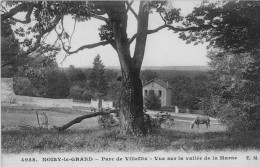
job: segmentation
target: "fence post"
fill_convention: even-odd
[[[37,121],[39,126],[40,128],[41,126],[39,120],[38,111],[36,110]]]

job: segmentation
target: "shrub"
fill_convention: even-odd
[[[160,96],[159,98],[159,96],[155,94],[153,90],[149,90],[148,93],[148,94],[144,99],[144,103],[147,108],[147,109],[152,110],[159,110],[161,106]]]
[[[99,116],[98,121],[99,126],[103,128],[108,128],[112,126],[117,122],[115,118],[112,114],[105,114],[107,115],[103,115]]]
[[[91,91],[89,90],[85,90],[82,95],[82,99],[87,101],[91,101],[92,96],[93,96]]]
[[[37,90],[35,88],[32,84],[31,82],[28,78],[20,77],[16,77],[15,76],[14,81],[13,87],[15,94],[19,95],[28,96],[37,96],[38,94]]]
[[[17,93],[17,94],[21,95],[30,96],[35,96],[51,98],[66,98],[69,94],[70,89],[69,86],[69,81],[65,73],[60,70],[61,69],[50,67],[39,67],[41,68],[35,67],[27,67],[29,68],[20,69],[16,75],[14,82],[14,88]]]
[[[70,90],[70,95],[69,96],[74,99],[77,100],[81,100],[82,98],[83,92],[84,94],[84,89],[79,86],[76,85],[76,86],[71,87]]]
[[[256,131],[260,132],[260,115],[259,111],[260,107],[259,106],[251,108],[243,108],[239,105],[241,104],[236,104],[236,108],[234,105],[234,104],[229,103],[225,105],[224,105],[221,107],[218,115],[220,119],[223,124],[227,125],[229,131],[233,131],[231,132],[238,131],[244,132],[251,131]]]

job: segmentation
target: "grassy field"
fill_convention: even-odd
[[[223,126],[219,125],[212,125],[208,130],[203,124],[198,130],[197,128],[190,130],[188,122],[176,122],[174,128],[161,129],[144,137],[137,137],[125,136],[118,133],[117,127],[109,129],[99,129],[97,122],[97,118],[93,118],[85,120],[80,123],[73,126],[67,130],[62,132],[57,132],[53,130],[41,129],[20,129],[19,125],[25,124],[36,127],[38,126],[35,111],[36,110],[26,106],[22,107],[2,107],[2,153],[45,152],[82,152],[89,151],[93,152],[112,151],[124,151],[129,152],[136,151],[140,152],[161,151],[198,151],[221,150],[260,150],[260,134],[249,133],[244,134],[225,132]],[[51,126],[60,126],[74,118],[86,114],[85,112],[72,110],[51,108],[47,109],[41,108],[37,108],[39,115],[43,112],[47,114]]]
[[[21,106],[17,107],[1,107],[1,112],[2,110],[1,117],[2,127],[2,131],[13,130],[18,130],[20,125],[28,125],[36,127],[38,127],[38,123],[36,114],[36,110],[38,112],[40,123],[42,118],[42,113],[44,113],[47,115],[49,124],[50,127],[55,126],[61,126],[66,123],[75,118],[82,115],[87,114],[87,112],[76,110],[57,108],[43,108],[37,107],[39,108],[24,106]],[[72,129],[76,129],[78,130],[88,128],[96,127],[98,126],[97,122],[97,118],[92,118],[84,120],[79,124],[75,124],[75,125],[70,128]]]

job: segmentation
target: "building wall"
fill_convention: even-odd
[[[159,94],[159,89],[162,93],[161,98],[161,104],[162,106],[166,106],[170,103],[166,102],[169,101],[167,98],[168,95],[166,94],[169,94],[167,90],[166,92],[166,88],[163,87],[155,82],[152,82],[148,84],[143,87],[143,96],[147,95],[146,94],[145,92],[146,90],[148,94],[149,90],[154,90],[157,95]],[[171,99],[170,100],[171,102]]]
[[[106,101],[102,100],[102,108],[108,109],[106,108],[113,109],[114,109],[113,104],[113,102],[111,101]],[[91,99],[91,106],[94,108],[98,108],[98,100],[95,100]]]
[[[172,104],[172,93],[171,89],[168,89],[166,95],[166,106],[171,106]]]

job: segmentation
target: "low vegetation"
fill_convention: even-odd
[[[146,136],[141,137],[127,136],[120,134],[118,127],[100,128],[98,122],[97,118],[88,119],[81,122],[64,131],[60,132],[55,131],[52,127],[52,125],[62,125],[72,118],[86,113],[81,111],[65,109],[53,108],[46,109],[42,108],[37,108],[38,114],[45,113],[47,114],[50,125],[50,129],[39,128],[38,126],[35,112],[36,108],[32,108],[24,106],[16,107],[2,107],[2,153],[8,153],[63,152],[102,152],[107,151],[117,152],[121,151],[126,152],[141,152],[164,151],[186,151],[190,152],[195,151],[204,151],[217,150],[221,151],[232,150],[260,150],[260,145],[259,141],[260,137],[260,133],[253,133],[249,132],[245,133],[234,133],[226,132],[222,126],[217,124],[212,124],[208,130],[203,124],[198,128],[191,130],[188,122],[180,122],[176,121],[174,127],[159,129],[154,131]],[[22,124],[29,124],[28,128],[22,128],[18,126]],[[11,126],[17,128],[10,128]],[[177,119],[181,119],[180,117],[176,118]]]
[[[217,151],[230,150],[234,151],[239,150],[259,150],[260,146],[259,142],[260,136],[259,134],[251,133],[244,134],[238,133],[217,132],[195,133],[191,133],[172,130],[159,130],[145,137],[132,137],[120,135],[117,128],[111,129],[96,129],[74,130],[68,130],[63,132],[59,132],[47,130],[26,130],[22,131],[18,130],[2,132],[2,153],[41,152],[93,152],[116,151],[133,152],[168,151],[186,151],[190,152],[195,151],[208,151],[212,150]]]

